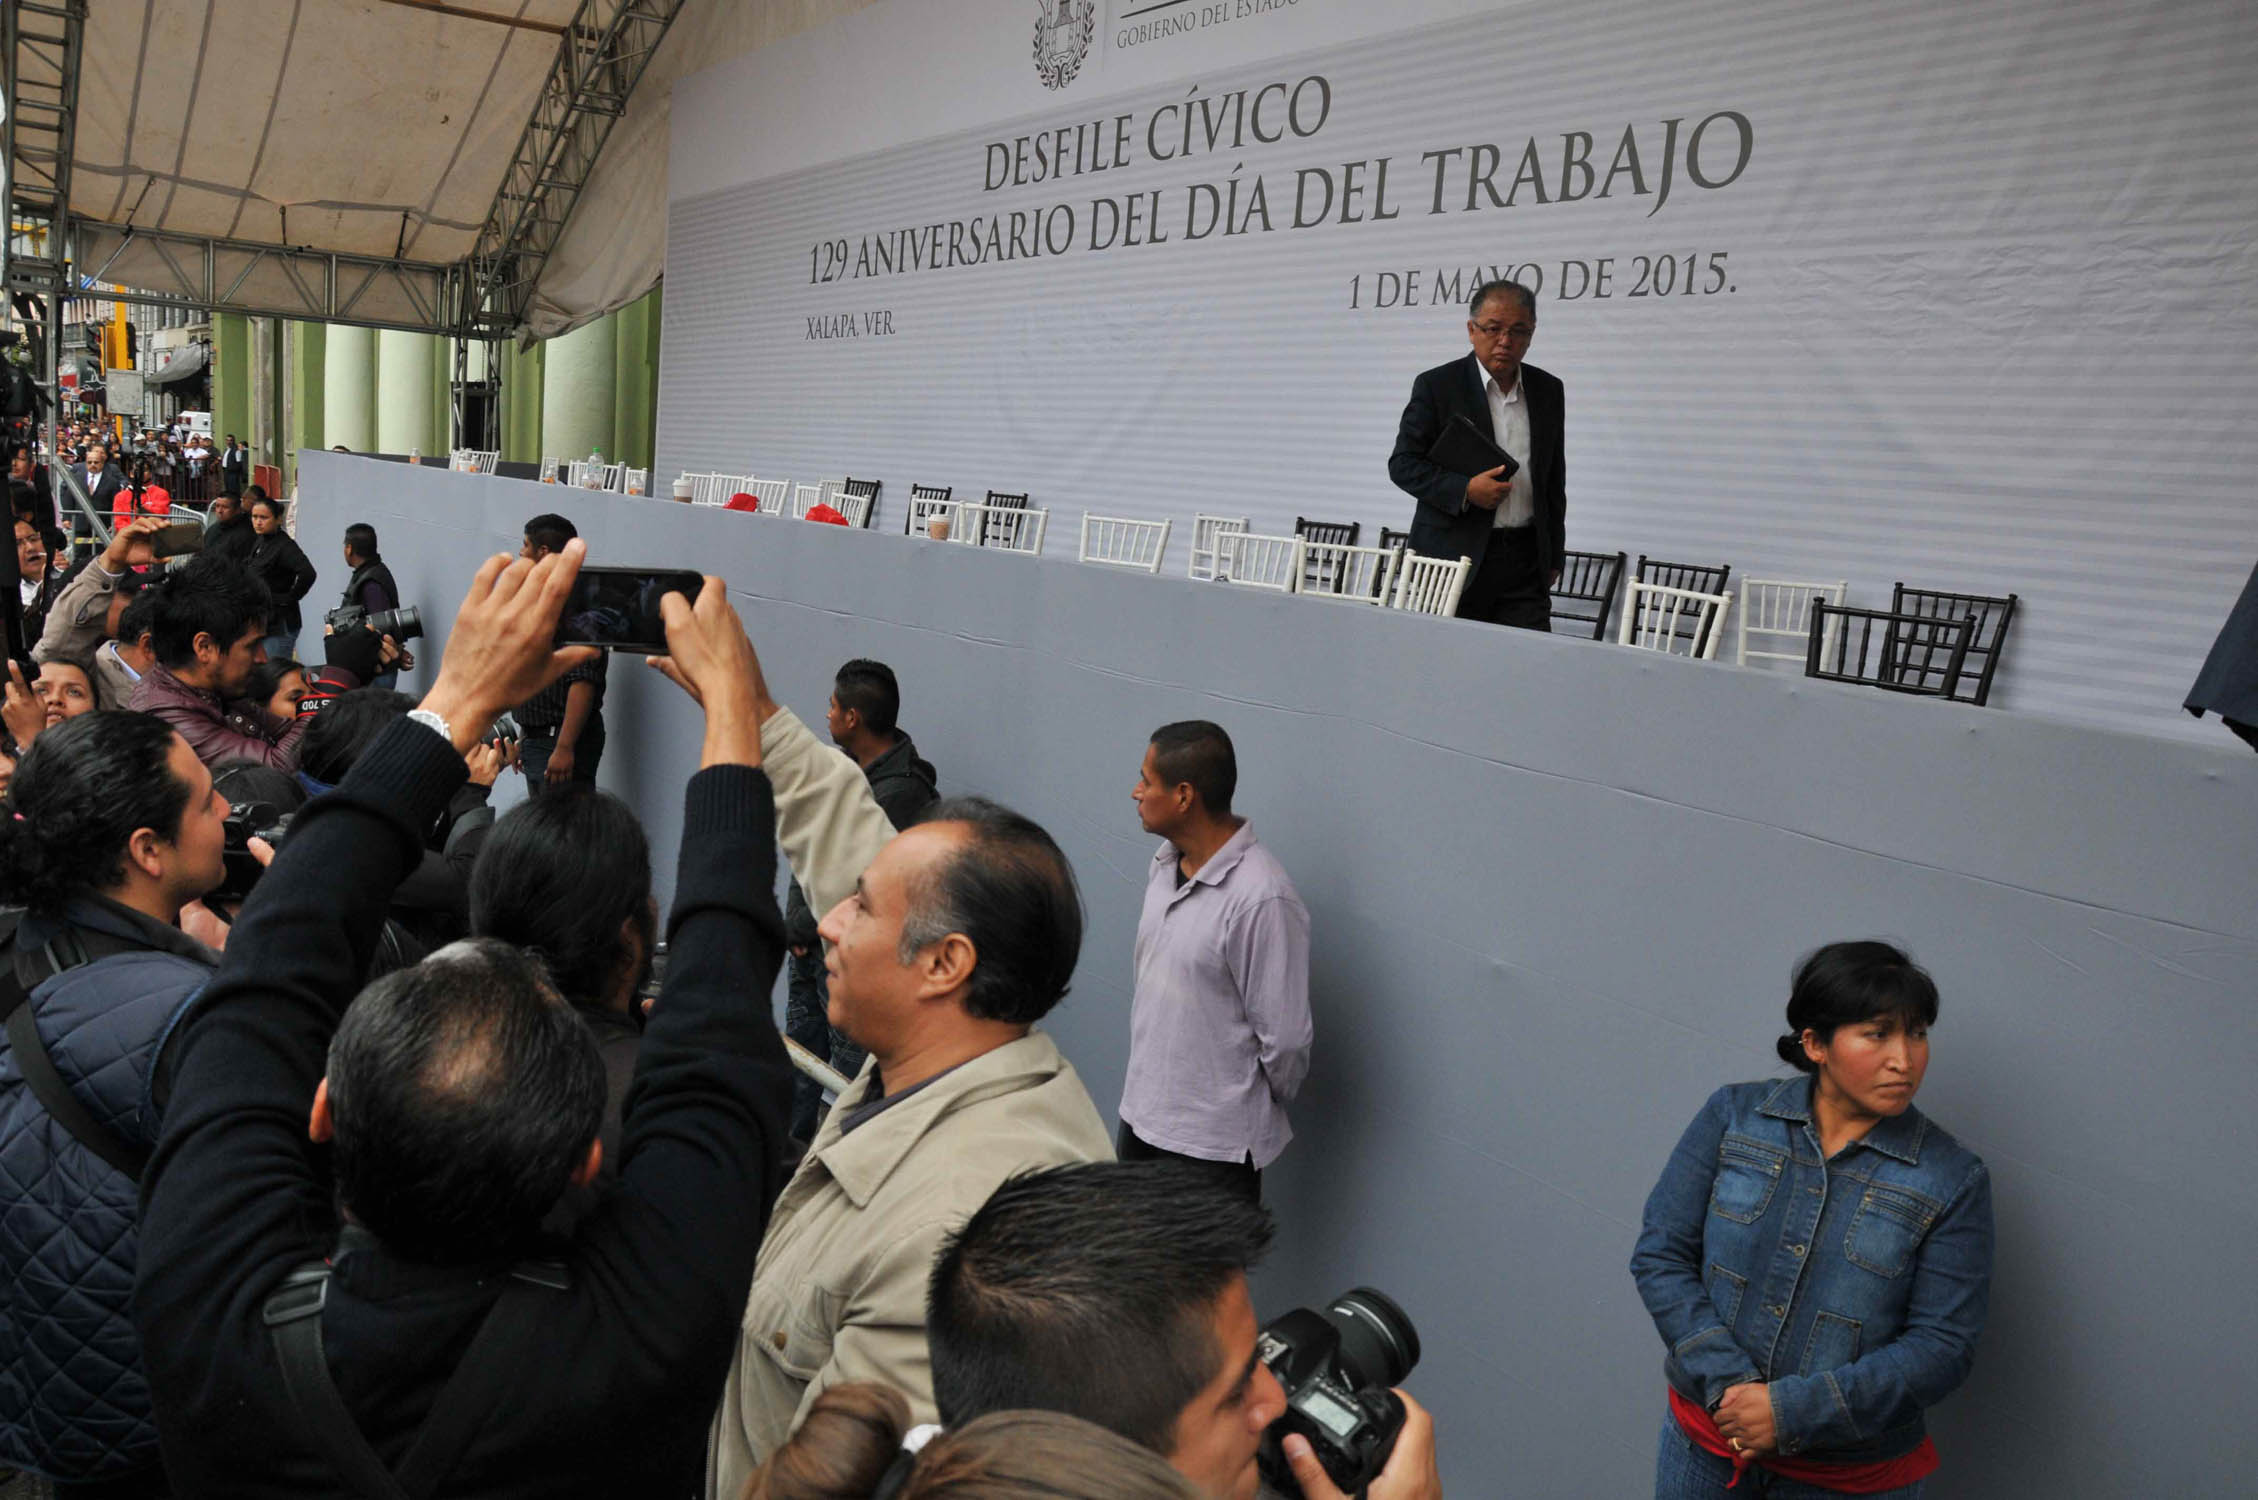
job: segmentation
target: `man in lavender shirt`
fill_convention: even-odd
[[[1136,940],[1130,1054],[1120,1111],[1118,1154],[1123,1161],[1167,1156],[1197,1163],[1259,1203],[1261,1173],[1292,1138],[1285,1112],[1307,1072],[1313,1031],[1308,1001],[1308,914],[1283,868],[1230,806],[1238,778],[1229,735],[1214,723],[1187,720],[1154,731],[1133,794],[1144,829],[1168,841],[1154,854]]]

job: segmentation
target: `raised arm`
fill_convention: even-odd
[[[582,653],[551,651],[554,622],[582,555],[577,545],[537,566],[496,557],[482,568],[455,623],[443,670],[424,706],[450,724],[455,744],[421,724],[402,720],[377,740],[338,789],[309,805],[237,920],[221,969],[173,1041],[172,1091],[162,1136],[146,1174],[135,1307],[158,1391],[193,1389],[229,1330],[250,1326],[258,1303],[295,1262],[327,1250],[336,1228],[329,1179],[307,1142],[308,1113],[334,1028],[359,989],[394,889],[420,857],[422,834],[466,776],[463,753],[496,712],[541,687]]]
[[[640,1315],[638,1367],[622,1380],[673,1381],[709,1406],[722,1388],[770,1205],[782,1186],[781,1154],[793,1077],[766,1000],[784,953],[782,922],[774,897],[775,833],[753,693],[752,653],[720,580],[709,578],[695,607],[675,594],[663,600],[670,648],[665,667],[706,709],[702,766],[687,789],[665,984],[643,1039],[622,1117],[620,1182],[610,1201],[583,1225],[581,1239],[596,1275],[613,1279],[625,1306],[666,1309],[663,1317]]]
[[[894,834],[893,826],[871,792],[867,779],[851,759],[820,742],[794,714],[773,702],[755,654],[748,668],[759,727],[759,756],[773,790],[777,835],[808,904],[818,920],[849,895],[865,868]],[[652,657],[650,663],[698,696],[697,687],[666,657]]]

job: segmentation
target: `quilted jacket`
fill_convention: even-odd
[[[158,1461],[151,1401],[128,1305],[134,1280],[138,1187],[55,1124],[25,1081],[4,1033],[0,1033],[0,1464],[84,1482],[125,1474]],[[114,903],[90,897],[67,906],[64,921],[138,944],[53,976],[34,986],[29,1000],[37,1030],[62,1079],[96,1119],[126,1143],[153,1148],[160,1122],[152,1084],[156,1061],[171,1030],[216,967],[217,956],[181,932]],[[27,952],[51,938],[61,922],[35,914],[22,918],[15,945]]]

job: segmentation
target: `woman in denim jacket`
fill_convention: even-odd
[[[1925,1071],[1938,1000],[1934,982],[1902,952],[1882,942],[1847,942],[1822,947],[1798,968],[1778,1053],[1807,1077],[1729,1085],[1715,1092],[1682,1137],[1649,1198],[1631,1270],[1665,1345],[1670,1402],[1658,1450],[1656,1500],[1723,1494],[1724,1489],[1774,1499],[1842,1494],[1913,1498],[1938,1461],[1923,1416],[1966,1378],[1986,1315],[1993,1246],[1990,1188],[1984,1162],[1911,1105]]]

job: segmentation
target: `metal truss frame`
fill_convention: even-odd
[[[286,247],[95,222],[72,217],[76,248],[102,247],[108,252],[97,263],[80,262],[87,282],[107,282],[121,257],[134,251],[133,287],[86,294],[131,305],[189,306],[199,310],[444,334],[459,330],[450,313],[462,266]],[[368,304],[373,293],[406,309],[405,314],[376,312]]]
[[[71,289],[68,255],[68,208],[87,0],[0,0],[0,89],[4,89],[5,122],[0,122],[0,168],[6,175],[0,198],[0,298],[14,307],[39,356],[34,362],[53,398],[48,415],[48,450],[54,452],[59,441],[63,304]]]
[[[538,278],[566,225],[607,138],[680,8],[683,0],[581,0],[525,128],[469,260],[461,325],[465,334],[496,340],[514,335],[525,319]]]

